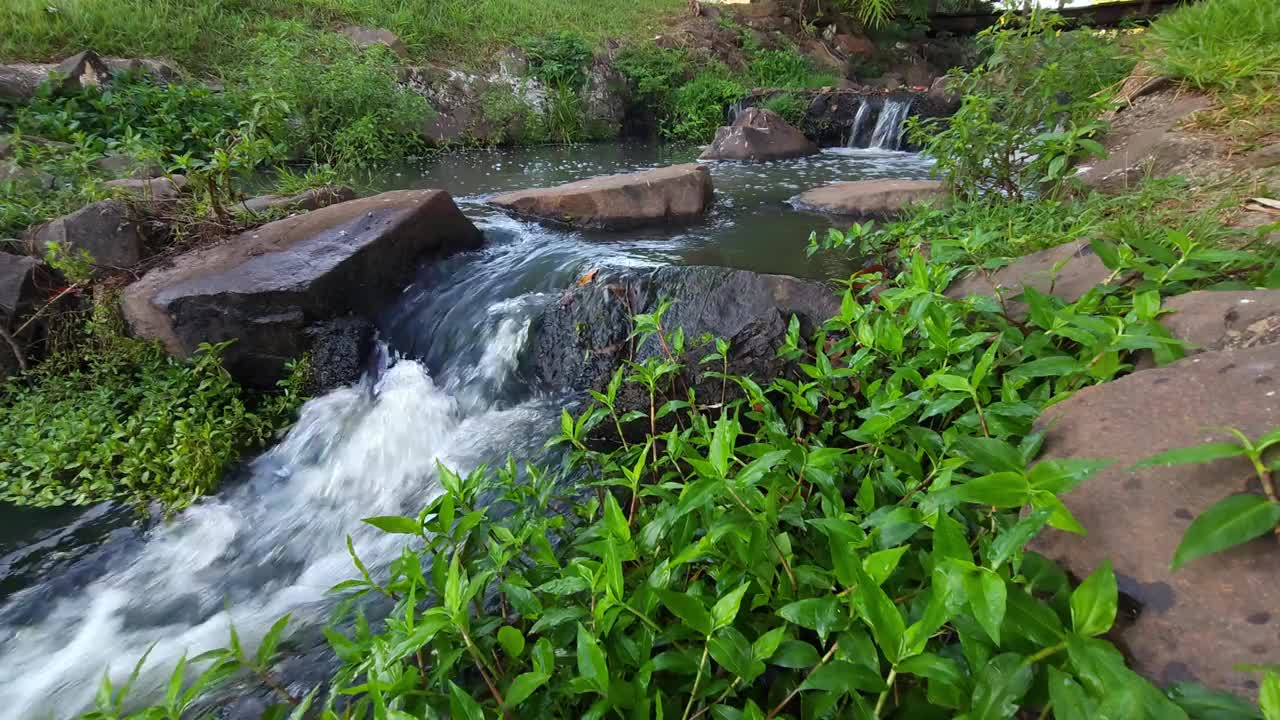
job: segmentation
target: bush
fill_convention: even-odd
[[[634,100],[638,103],[651,108],[656,117],[665,117],[673,107],[675,90],[684,83],[690,72],[689,54],[682,49],[663,48],[650,43],[624,47],[618,54],[614,65],[627,81]]]
[[[801,98],[793,94],[783,93],[771,97],[763,103],[763,108],[776,113],[782,117],[791,125],[799,127],[803,124],[808,112],[808,104]]]
[[[808,58],[793,50],[763,50],[756,53],[752,60],[750,69],[752,82],[760,88],[810,89],[837,85],[837,79],[833,74],[817,72]]]
[[[729,78],[727,71],[721,66],[705,70],[675,91],[671,115],[662,122],[660,133],[666,139],[681,142],[705,142],[712,138],[715,132],[725,121],[728,108],[746,96],[748,90],[738,82]]]
[[[216,488],[223,475],[243,454],[271,438],[275,430],[288,422],[300,400],[301,366],[276,397],[254,398],[231,379],[219,361],[222,346],[204,347],[190,362],[174,361],[158,345],[124,337],[122,321],[105,301],[100,304],[72,352],[50,358],[34,370],[0,387],[0,501],[37,506],[85,505],[112,499],[125,499],[143,507],[158,501],[168,510],[179,509]]]
[[[1132,66],[1112,44],[1086,30],[1060,34],[1061,17],[1037,9],[1027,15],[1006,14],[997,26],[978,35],[988,57],[972,71],[958,69],[949,74],[950,87],[964,96],[959,110],[952,118],[910,123],[910,137],[937,160],[936,169],[958,194],[972,196],[994,190],[1018,200],[1028,191],[1055,191],[1065,184],[1076,161],[1105,152],[1093,137],[1104,128],[1096,119],[1107,102],[1098,91],[1122,79]]]

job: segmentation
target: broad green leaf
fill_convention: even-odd
[[[1054,720],[1095,720],[1096,716],[1094,704],[1088,697],[1083,688],[1068,675],[1051,666],[1048,671],[1049,675],[1048,685]]]
[[[261,669],[270,665],[273,659],[280,640],[291,616],[287,613],[276,621],[265,636],[257,652],[257,664]]]
[[[1134,465],[1133,468],[1146,468],[1151,467],[1206,463],[1225,458],[1246,456],[1246,450],[1238,444],[1227,442],[1217,442],[1176,449],[1157,454],[1147,458]]]
[[[746,582],[726,595],[716,602],[712,609],[712,618],[715,628],[721,628],[732,624],[739,611],[743,597],[750,584]]]
[[[964,531],[959,522],[953,519],[947,513],[943,512],[938,515],[934,530],[932,557],[935,565],[939,565],[945,560],[952,559],[972,563],[973,557]]]
[[[834,595],[818,598],[809,598],[791,603],[778,610],[779,615],[793,624],[818,632],[819,636],[825,640],[826,636],[837,629],[841,623],[840,614],[840,606]]]
[[[482,707],[464,690],[453,682],[449,680],[450,694],[450,707],[451,715],[454,720],[484,720],[485,716]]]
[[[838,660],[834,660],[824,665],[808,676],[801,686],[801,691],[820,690],[840,694],[855,690],[874,693],[881,692],[887,688],[886,682],[880,675],[864,665]]]
[[[516,708],[525,700],[550,679],[549,675],[539,672],[528,672],[515,677],[504,696],[504,700],[508,709]]]
[[[1021,507],[1029,501],[1031,493],[1026,477],[1019,473],[1011,472],[999,472],[971,480],[951,489],[955,498],[961,501],[1001,508],[1010,508]]]
[[[611,534],[620,541],[625,542],[631,539],[630,528],[626,516],[622,510],[612,492],[607,492],[605,506],[605,523]]]
[[[1265,720],[1280,720],[1280,675],[1274,672],[1266,672],[1259,693],[1259,703]]]
[[[909,548],[905,545],[876,552],[865,557],[862,561],[863,568],[867,574],[876,585],[883,585],[884,583],[897,567],[903,555]]]
[[[1017,366],[1009,371],[1005,376],[1015,379],[1031,379],[1045,377],[1058,377],[1078,372],[1081,368],[1081,362],[1075,358],[1067,356],[1053,356],[1030,361]]]
[[[422,531],[422,524],[415,518],[396,516],[379,516],[366,518],[361,521],[387,533],[415,535],[420,535]]]
[[[1187,713],[1191,720],[1263,720],[1263,716],[1257,707],[1228,692],[1210,690],[1194,683],[1178,683],[1167,690],[1170,699]]]
[[[886,593],[867,576],[859,566],[858,571],[861,576],[854,594],[855,600],[862,617],[868,625],[880,648],[889,662],[895,664],[901,659],[904,648],[905,622],[901,613]]]
[[[927,679],[927,693],[929,701],[944,707],[955,708],[968,704],[971,693],[969,677],[955,660],[928,653],[923,653],[907,659],[900,663],[897,668],[899,673],[919,676]]]
[[[779,646],[777,650],[769,659],[770,664],[793,669],[803,669],[812,667],[820,661],[820,654],[812,645],[806,642],[797,640],[784,640]]]
[[[1079,585],[1071,595],[1070,602],[1073,628],[1077,634],[1084,636],[1093,636],[1100,635],[1108,631],[1114,623],[1116,617],[1118,602],[1117,582],[1110,561],[1106,560]]]
[[[964,585],[970,606],[975,618],[986,632],[996,646],[1000,645],[1000,629],[1006,612],[1007,590],[1004,579],[997,574],[981,567],[974,571],[965,574]]]
[[[977,464],[988,472],[997,473],[1003,472],[1024,473],[1025,463],[1021,453],[1017,448],[1007,443],[993,438],[963,437],[954,442],[959,453]]]
[[[941,373],[935,373],[929,377],[929,382],[950,391],[970,393],[973,389],[967,378],[959,376]]]
[[[992,570],[998,570],[1002,565],[1025,547],[1029,541],[1037,535],[1049,521],[1052,512],[1048,510],[1036,510],[1020,520],[1012,527],[1004,531],[992,542],[988,556],[988,563]]]
[[[732,627],[723,629],[710,639],[708,643],[709,653],[716,663],[742,679],[746,683],[750,683],[765,671],[765,664],[754,657],[751,646],[742,634]]]
[[[786,628],[785,624],[780,626],[763,634],[755,640],[752,646],[752,653],[754,658],[758,660],[768,660],[772,658],[777,651],[785,635]]]
[[[1004,720],[1014,717],[1018,710],[1020,701],[1030,687],[1033,677],[1033,668],[1023,657],[1015,654],[1003,654],[993,658],[977,671],[977,682],[974,690],[970,717],[974,720]]]
[[[1236,546],[1270,532],[1280,521],[1280,503],[1272,503],[1263,497],[1251,494],[1240,494],[1224,499],[1196,518],[1188,528],[1175,552],[1171,565],[1174,570],[1191,561]]]
[[[513,658],[518,658],[523,654],[525,647],[525,638],[519,629],[511,626],[503,626],[497,632],[497,640],[507,655]]]
[[[578,674],[593,688],[602,695],[607,695],[609,687],[609,676],[606,658],[595,637],[579,622],[577,636],[577,656]]]
[[[699,599],[691,595],[664,590],[658,590],[657,594],[662,604],[685,623],[689,627],[704,636],[709,636],[714,629],[712,618]]]

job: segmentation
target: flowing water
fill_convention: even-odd
[[[872,133],[869,148],[895,151],[900,149],[906,121],[911,109],[911,100],[886,99],[880,113]]]
[[[278,445],[228,478],[223,490],[167,522],[137,523],[131,511],[108,504],[87,509],[41,512],[0,509],[0,718],[71,717],[90,703],[105,668],[121,679],[150,647],[144,694],[178,658],[225,645],[231,621],[250,649],[280,615],[292,612],[295,649],[303,667],[285,678],[316,677],[324,654],[313,630],[327,618],[326,589],[354,574],[344,543],[348,533],[361,557],[374,568],[385,566],[400,550],[404,538],[379,533],[359,522],[362,517],[415,512],[437,492],[436,462],[462,470],[509,455],[536,460],[568,397],[536,395],[520,375],[519,362],[535,311],[593,266],[709,264],[822,278],[845,274],[850,267],[838,260],[805,261],[804,247],[810,231],[825,231],[831,220],[792,211],[783,204],[790,197],[820,183],[874,177],[924,177],[929,163],[912,154],[838,150],[786,163],[713,165],[717,204],[705,220],[688,226],[606,235],[573,231],[514,220],[484,207],[486,194],[686,161],[692,154],[621,145],[452,154],[427,165],[406,167],[385,177],[384,187],[445,187],[486,234],[486,248],[425,266],[379,319],[382,336],[399,360],[377,377],[314,399],[303,408],[299,422]]]

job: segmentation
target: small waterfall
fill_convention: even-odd
[[[850,132],[846,147],[851,148],[861,147],[858,143],[858,139],[861,133],[862,128],[865,123],[870,110],[870,105],[865,98],[859,100],[859,105],[850,128]]]
[[[730,105],[727,111],[727,125],[734,125],[741,113],[745,111],[748,107],[746,99],[741,99]]]
[[[876,149],[896,150],[900,149],[905,122],[911,108],[911,100],[895,100],[887,99],[881,111],[874,128],[869,146]]]

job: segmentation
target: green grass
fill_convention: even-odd
[[[1280,4],[1272,0],[1207,0],[1167,14],[1150,27],[1150,39],[1156,52],[1153,60],[1161,71],[1202,90],[1236,92],[1248,90],[1254,84],[1280,82]]]
[[[244,53],[246,41],[280,18],[295,19],[317,29],[333,29],[349,23],[389,28],[403,40],[415,60],[478,64],[501,46],[512,44],[517,38],[564,30],[576,32],[595,44],[607,38],[646,38],[661,30],[667,16],[686,8],[685,0],[390,0],[228,0],[224,3],[174,0],[5,0],[0,6],[0,60],[54,60],[86,48],[110,55],[167,57],[196,72],[214,75],[254,60]]]

